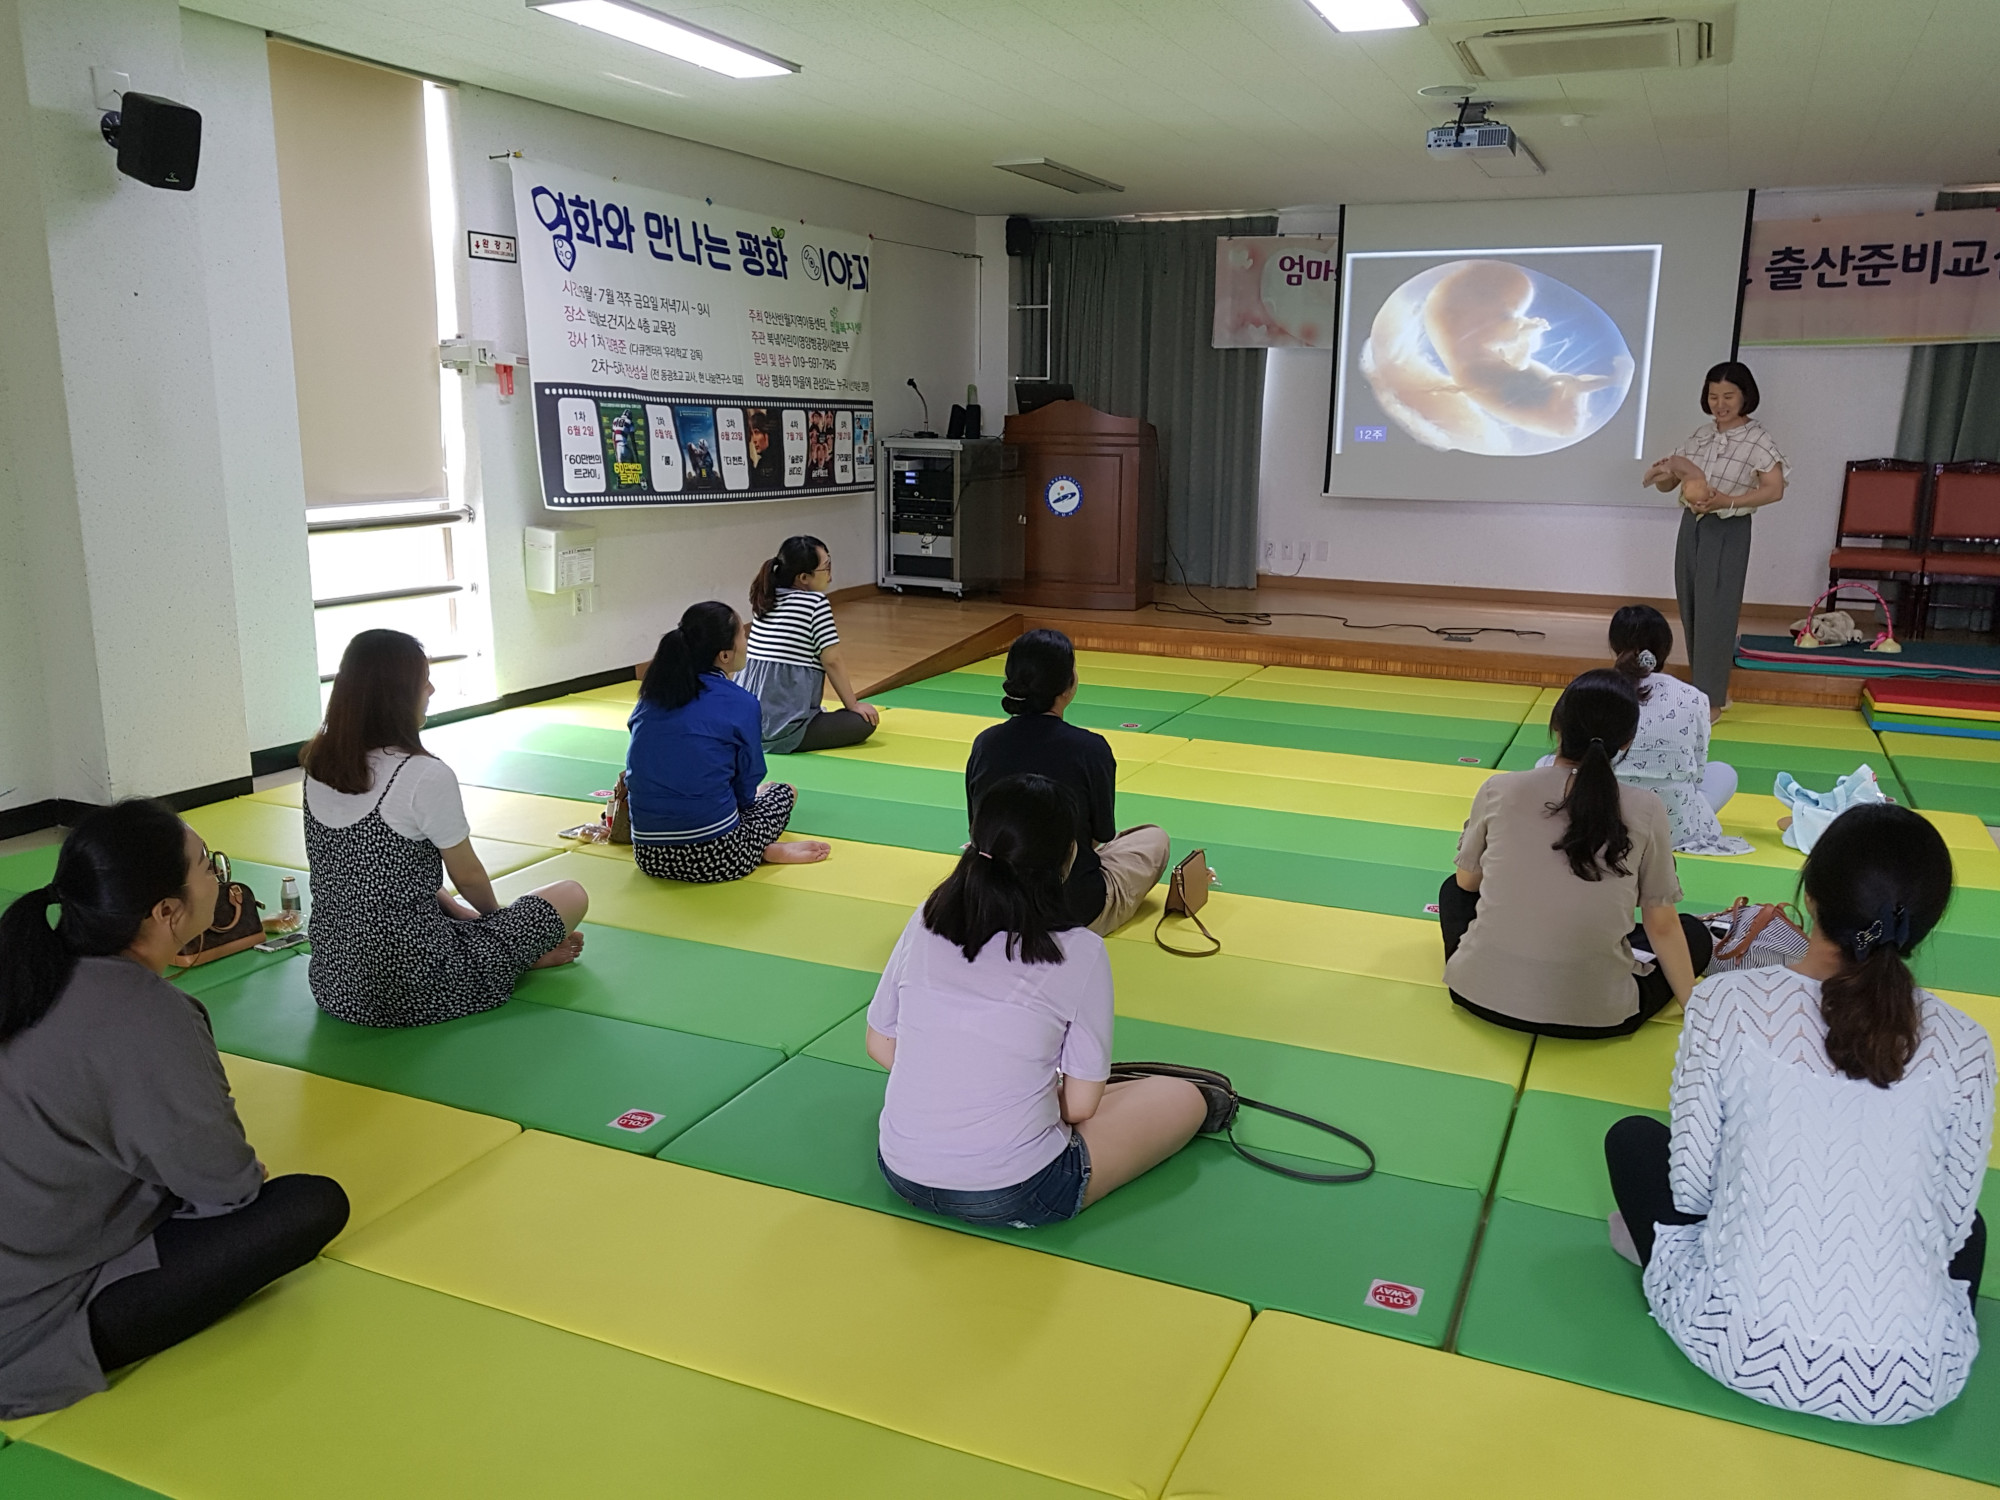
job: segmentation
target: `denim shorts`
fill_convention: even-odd
[[[1022,1183],[1006,1188],[978,1190],[933,1189],[900,1177],[878,1156],[878,1164],[889,1185],[913,1207],[986,1227],[1033,1228],[1074,1218],[1082,1208],[1091,1173],[1088,1150],[1081,1135],[1072,1131],[1070,1145],[1047,1166]]]

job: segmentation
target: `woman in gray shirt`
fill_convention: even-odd
[[[172,956],[212,923],[219,886],[215,862],[199,836],[161,803],[133,799],[84,815],[62,846],[53,883],[14,902],[0,918],[0,1420],[52,1411],[105,1388],[105,1373],[169,1347],[210,1325],[262,1286],[312,1259],[347,1222],[347,1196],[330,1178],[296,1175],[269,1180],[244,1135],[203,1007],[162,978]]]

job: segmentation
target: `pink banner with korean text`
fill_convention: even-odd
[[[1745,345],[1948,343],[2000,340],[2000,210],[1974,209],[1758,222],[1752,225],[1740,341]]]
[[[1318,235],[1217,237],[1212,348],[1332,348],[1334,339],[1336,284],[1339,260],[1338,238]]]

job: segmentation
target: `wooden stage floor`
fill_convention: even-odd
[[[1001,651],[1020,630],[1043,625],[1063,630],[1084,648],[1560,687],[1584,670],[1608,664],[1608,608],[1581,604],[1478,601],[1287,583],[1246,590],[1160,588],[1154,606],[1134,611],[1066,610],[1009,605],[994,597],[957,601],[938,595],[861,590],[835,596],[837,615],[856,681],[871,693],[917,680]],[[1736,671],[1730,689],[1735,700],[1853,707],[1859,703],[1859,679]],[[1745,609],[1744,628],[1761,634],[1782,630],[1791,612]],[[1678,642],[1670,667],[1685,673],[1685,656]],[[1469,641],[1446,640],[1439,632],[1474,633]]]

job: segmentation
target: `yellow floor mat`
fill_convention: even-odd
[[[508,1121],[237,1056],[224,1055],[224,1063],[247,1137],[272,1176],[305,1172],[332,1177],[342,1185],[350,1200],[349,1235],[426,1190],[473,1160],[521,1134],[518,1125]]]
[[[1731,1497],[1813,1496],[1818,1500],[1970,1500],[1993,1492],[1972,1482],[1279,1312],[1259,1315],[1165,1490],[1168,1500],[1493,1500],[1531,1500],[1616,1493],[1646,1500],[1681,1500],[1689,1491],[1686,1463],[1698,1464],[1704,1487]]]
[[[1249,1321],[1242,1304],[898,1218],[538,1133],[525,1134],[342,1245],[337,1257],[354,1265],[1003,1463],[1121,1496],[1157,1496]],[[1087,1352],[1089,1400],[1066,1421],[1050,1408],[1080,1350]]]

